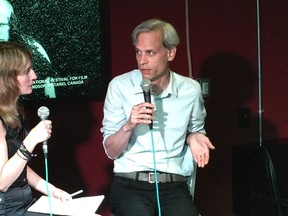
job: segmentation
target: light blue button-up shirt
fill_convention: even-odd
[[[139,124],[133,132],[128,144],[126,148],[118,158],[114,160],[114,173],[122,172],[147,171],[153,171],[154,167],[152,148],[152,141],[154,145],[156,162],[156,167],[158,171],[178,174],[185,176],[191,176],[194,169],[194,164],[191,152],[186,142],[187,133],[196,132],[200,132],[205,133],[204,124],[206,114],[200,86],[198,82],[190,78],[183,76],[171,71],[169,84],[166,90],[159,95],[151,94],[151,101],[155,106],[155,111],[153,125],[152,136],[148,125],[144,124]],[[104,112],[103,127],[100,129],[103,134],[103,143],[111,135],[117,132],[126,122],[129,118],[133,106],[144,101],[143,91],[140,86],[142,80],[142,76],[140,70],[135,70],[115,77],[109,84],[104,106]]]

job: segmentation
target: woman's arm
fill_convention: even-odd
[[[8,189],[12,184],[19,176],[24,168],[27,162],[28,161],[23,159],[24,157],[19,151],[18,153],[19,155],[16,154],[8,160],[8,152],[6,138],[6,130],[3,125],[2,121],[0,121],[0,191],[4,192],[8,190]],[[23,158],[19,157],[23,156]]]
[[[62,200],[60,201],[65,201],[73,199],[72,198],[70,194],[69,194],[65,191],[56,187],[52,184],[50,183],[45,183],[47,182],[34,171],[28,166],[27,169],[27,176],[29,185],[36,190],[42,193],[43,194],[48,195],[47,186],[47,184],[48,184],[48,190],[52,197],[57,198]]]

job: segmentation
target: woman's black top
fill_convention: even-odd
[[[13,183],[6,192],[0,192],[0,215],[12,216],[17,215],[23,215],[27,208],[31,205],[33,201],[31,188],[28,184],[27,177],[27,164],[17,179]],[[22,128],[15,129],[10,127],[5,124],[0,116],[0,119],[6,128],[6,139],[8,150],[8,159],[15,155],[18,149],[22,143],[24,139],[28,133],[28,129],[27,125],[24,120],[20,117],[21,118]]]

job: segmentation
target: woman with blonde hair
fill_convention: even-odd
[[[33,82],[37,77],[31,65],[32,57],[30,51],[25,47],[17,43],[9,42],[0,42],[0,215],[24,215],[28,208],[34,201],[32,194],[31,187],[40,192],[47,195],[46,185],[46,181],[42,178],[29,167],[28,162],[34,156],[33,151],[36,145],[50,138],[52,130],[52,122],[49,120],[44,120],[39,123],[29,132],[24,116],[23,110],[18,101],[20,95],[32,94],[32,86]],[[71,200],[71,196],[66,192],[49,183],[48,187],[52,197],[58,198],[62,200]]]

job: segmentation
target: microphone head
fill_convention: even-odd
[[[145,92],[149,92],[150,91],[152,86],[151,81],[147,79],[144,79],[142,80],[140,85],[143,91]]]
[[[38,112],[37,112],[39,117],[41,118],[39,119],[45,120],[43,119],[47,119],[50,113],[49,109],[45,106],[41,106],[38,110]]]

